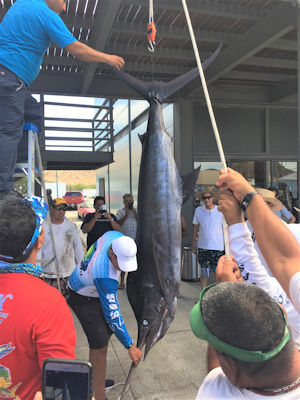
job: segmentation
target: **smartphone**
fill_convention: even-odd
[[[101,214],[105,214],[107,212],[107,208],[105,204],[99,206],[99,211]]]
[[[67,359],[58,359],[50,358],[44,361],[42,372],[42,388],[43,400],[91,400],[93,392],[92,383],[92,365],[88,361]]]
[[[133,208],[133,202],[129,202],[128,204],[128,208],[131,209]]]

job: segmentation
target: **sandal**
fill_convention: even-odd
[[[124,283],[120,283],[118,287],[118,289],[124,289],[125,288],[125,284]]]

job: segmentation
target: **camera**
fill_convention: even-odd
[[[101,214],[105,214],[107,210],[106,206],[104,203],[102,206],[101,204],[98,208],[98,210]]]
[[[133,202],[132,201],[128,203],[128,208],[131,209],[133,208]]]

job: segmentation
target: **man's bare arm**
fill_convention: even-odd
[[[199,224],[194,224],[193,227],[193,232],[192,247],[192,251],[195,253],[197,249],[197,240],[199,228]]]
[[[282,221],[272,212],[259,195],[255,195],[246,210],[247,216],[253,228],[258,245],[271,271],[283,288],[289,297],[289,282],[291,278],[295,273],[300,271],[300,247],[295,238]],[[232,190],[236,198],[241,202],[247,194],[255,190],[240,174],[233,170],[228,169],[228,174],[221,173],[217,185],[221,186],[221,190],[228,188]]]
[[[116,55],[112,55],[105,53],[97,51],[86,45],[78,41],[75,41],[65,47],[65,50],[69,52],[72,55],[81,60],[88,62],[94,62],[105,63],[119,70],[124,67],[124,59]]]
[[[111,223],[113,230],[118,231],[122,232],[121,231],[121,227],[111,216],[111,219],[109,219],[110,224]]]
[[[89,233],[93,228],[96,222],[99,217],[98,218],[97,212],[95,215],[89,222],[85,223],[84,224],[81,229],[83,233]]]

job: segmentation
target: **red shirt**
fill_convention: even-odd
[[[18,395],[21,400],[33,400],[35,393],[41,389],[41,372],[43,361],[48,358],[75,358],[76,333],[74,328],[72,315],[62,295],[55,289],[36,277],[31,276],[25,273],[0,273],[0,398],[13,399]]]

